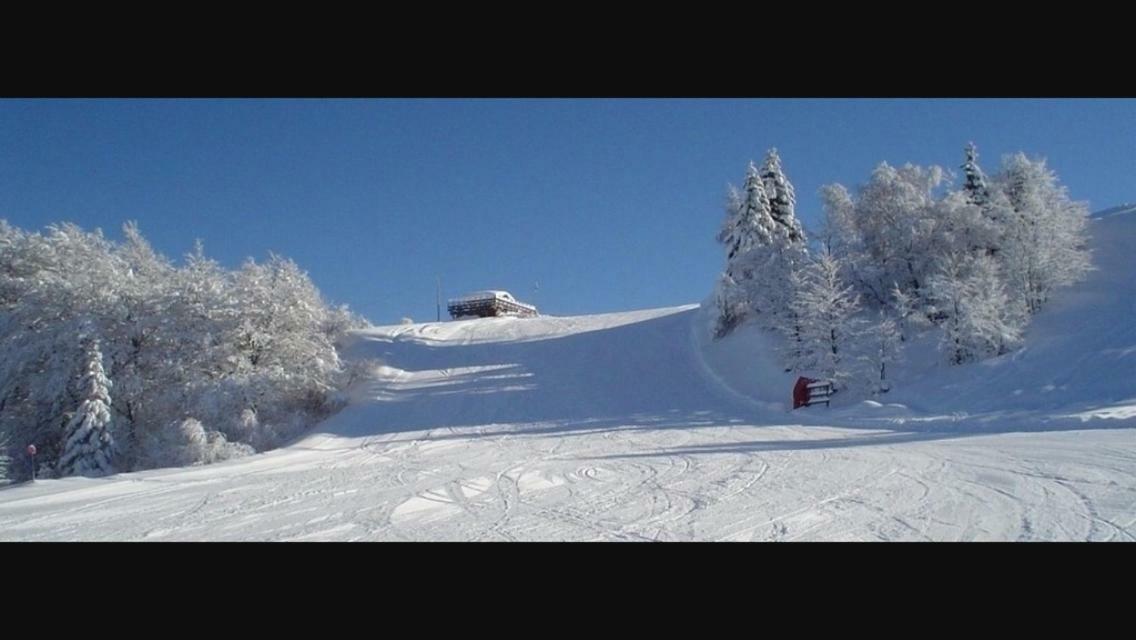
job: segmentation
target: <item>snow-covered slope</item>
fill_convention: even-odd
[[[377,425],[396,425],[400,430],[492,425],[565,424],[587,421],[591,424],[681,422],[697,412],[712,412],[729,402],[729,397],[700,374],[695,351],[690,348],[690,321],[698,307],[690,306],[580,317],[492,318],[442,323],[381,327],[359,334],[356,343],[348,349],[348,358],[377,358],[386,365],[374,381],[356,390],[356,402],[348,412],[326,425],[329,430],[341,435],[370,435]]]
[[[1093,213],[1090,217],[1096,219],[1111,217],[1124,214],[1136,212],[1136,204],[1123,204]]]
[[[792,412],[786,406],[793,377],[779,368],[761,334],[749,331],[711,345],[703,339],[705,319],[697,306],[578,317],[504,318],[382,327],[358,333],[347,357],[380,360],[371,377],[354,386],[350,406],[292,446],[266,454],[205,467],[47,481],[0,490],[0,539],[507,540],[1057,539],[1132,540],[1136,534],[1136,284],[1136,215],[1116,214],[1092,222],[1097,270],[1084,285],[1061,293],[1035,321],[1024,351],[989,363],[953,368],[914,363],[886,402]]]

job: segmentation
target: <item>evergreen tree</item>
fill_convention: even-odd
[[[992,256],[996,256],[1002,246],[1006,222],[1008,218],[1004,206],[999,206],[999,201],[992,193],[986,177],[978,163],[978,153],[975,143],[969,142],[965,149],[966,159],[961,168],[964,172],[965,180],[962,191],[965,197],[966,202],[978,208],[980,212],[980,222],[969,232],[970,244],[968,250]]]
[[[776,229],[792,244],[804,244],[806,239],[803,229],[795,216],[795,208],[796,200],[794,187],[783,172],[780,159],[775,147],[768,151],[760,173],[764,188],[769,198],[771,219],[778,225]]]
[[[772,242],[774,223],[771,216],[770,202],[757,169],[751,161],[748,167],[743,193],[739,194],[736,189],[731,188],[727,202],[727,217],[718,238],[726,247],[728,265],[754,247],[767,246]]]
[[[105,375],[98,340],[92,340],[88,346],[85,370],[81,382],[86,398],[65,428],[63,451],[59,461],[60,475],[104,475],[114,472],[113,463],[114,441],[111,433],[110,390],[112,383]]]
[[[989,203],[990,199],[989,189],[987,185],[986,177],[977,163],[978,155],[976,145],[972,141],[965,147],[966,159],[961,167],[965,176],[964,190],[969,201],[977,206],[982,207]]]
[[[760,283],[768,277],[767,264],[771,259],[770,251],[773,245],[776,224],[771,217],[769,199],[756,166],[751,162],[748,167],[743,193],[731,188],[727,201],[727,217],[717,239],[726,246],[727,262],[724,277],[719,280],[715,293],[717,320],[715,326],[715,336],[722,337],[744,320],[757,298],[754,294],[763,290]]]
[[[787,323],[795,326],[796,322],[789,304],[790,297],[789,276],[807,257],[804,234],[794,214],[795,198],[792,186],[784,176],[775,150],[771,150],[761,171],[751,162],[748,168],[743,192],[731,189],[727,204],[727,218],[717,238],[726,246],[727,260],[725,274],[730,280],[720,279],[715,295],[717,317],[715,336],[722,337],[751,314],[759,316],[764,327],[775,328]]]

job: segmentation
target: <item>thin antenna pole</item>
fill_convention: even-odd
[[[436,320],[440,323],[440,274],[437,277],[436,302]]]

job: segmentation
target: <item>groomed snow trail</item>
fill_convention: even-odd
[[[745,401],[708,376],[691,336],[700,310],[688,307],[566,318],[506,318],[377,328],[360,334],[349,352],[353,358],[380,358],[384,366],[354,389],[352,403],[312,435],[283,450],[211,466],[124,474],[104,479],[68,478],[0,490],[0,540],[1132,540],[1136,534],[1136,438],[1131,421],[1123,428],[990,433],[849,428],[793,424],[796,415]]]

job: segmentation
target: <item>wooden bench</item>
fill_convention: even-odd
[[[807,384],[808,394],[808,398],[804,406],[823,403],[829,407],[830,399],[834,392],[832,381],[818,381]]]
[[[835,391],[834,386],[831,380],[817,380],[802,376],[798,378],[793,390],[793,409],[823,403],[828,407],[831,397]]]

